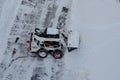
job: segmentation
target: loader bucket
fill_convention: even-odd
[[[68,37],[68,43],[67,47],[69,52],[73,51],[74,50],[79,48],[80,41],[79,38],[80,40],[79,36],[79,32],[77,31],[70,31]]]

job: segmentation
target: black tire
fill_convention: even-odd
[[[47,51],[43,49],[42,49],[38,51],[38,56],[41,58],[46,58],[48,55]]]
[[[63,52],[59,50],[55,50],[52,55],[54,55],[52,56],[56,59],[61,59],[63,56]]]

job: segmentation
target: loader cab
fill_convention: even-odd
[[[60,38],[59,34],[59,30],[57,29],[51,28],[47,28],[46,31],[47,36],[45,37],[50,38]]]
[[[44,41],[44,45],[47,47],[51,47],[55,48],[60,47],[61,43],[56,41]]]
[[[35,28],[35,33],[34,34],[40,37],[49,38],[60,38],[59,31],[58,29],[51,28],[47,28],[43,29]]]

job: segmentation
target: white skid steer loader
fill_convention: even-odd
[[[30,36],[29,51],[34,54],[40,56],[38,57],[43,58],[47,57],[48,54],[51,54],[55,59],[59,59],[63,57],[64,56],[64,52],[65,52],[67,48],[69,52],[73,50],[78,48],[79,46],[79,34],[76,30],[76,32],[71,31],[65,32],[65,31],[61,29],[51,28],[47,28],[43,29],[35,28],[34,32],[32,32]]]

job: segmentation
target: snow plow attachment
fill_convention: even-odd
[[[68,43],[67,47],[69,52],[73,51],[74,50],[79,48],[80,41],[79,32],[78,31],[74,31],[70,30],[68,36]]]

